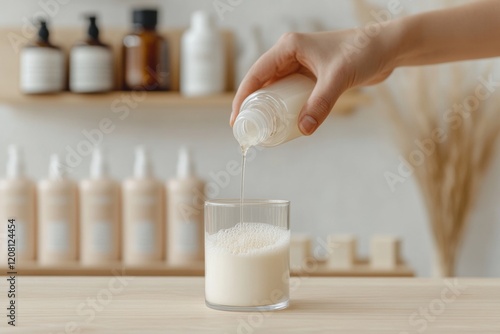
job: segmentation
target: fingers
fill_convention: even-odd
[[[296,71],[300,67],[295,57],[296,34],[287,34],[274,46],[260,57],[254,65],[250,69],[242,81],[233,100],[232,111],[230,121],[230,125],[232,126],[238,114],[241,105],[247,96],[264,86],[268,81],[283,77]]]
[[[336,87],[334,83],[328,77],[326,81],[319,79],[311,95],[302,110],[299,116],[299,130],[305,135],[310,135],[316,131],[316,130],[326,118],[332,109],[335,103],[344,90],[340,87]]]

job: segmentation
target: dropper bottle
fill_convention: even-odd
[[[111,263],[119,260],[120,256],[121,241],[119,193],[120,194],[118,183],[109,176],[107,160],[100,148],[96,148],[93,152],[90,167],[90,177],[80,182],[80,214],[81,236],[80,252],[82,264],[87,265]]]
[[[11,144],[8,148],[6,171],[6,177],[0,181],[0,218],[5,227],[8,223],[8,219],[15,219],[16,243],[16,260],[23,263],[35,260],[36,246],[35,248],[36,214],[35,204],[36,190],[34,182],[25,176],[23,155],[21,149],[17,146]],[[7,247],[1,247],[0,252],[0,259],[4,265],[7,263]]]
[[[66,177],[66,171],[57,154],[53,154],[50,158],[49,171],[49,176],[47,179],[40,181],[38,188],[38,221],[39,225],[38,242],[38,262],[43,265],[48,264],[59,264],[76,261],[78,252],[78,227],[77,204],[77,186],[75,182]]]
[[[123,185],[123,230],[124,234],[123,251],[123,260],[125,264],[132,265],[138,265],[152,263],[157,263],[163,259],[164,251],[163,245],[165,229],[163,205],[164,207],[164,189],[161,182],[154,177],[151,161],[148,153],[144,147],[141,146],[136,148],[135,156],[134,171],[133,177],[126,180]]]
[[[279,145],[302,135],[298,127],[298,117],[302,108],[311,94],[315,84],[314,80],[302,74],[292,74],[266,87],[255,92],[246,98],[242,105],[238,116],[233,126],[233,133],[243,150],[247,149],[252,146],[272,147]]]

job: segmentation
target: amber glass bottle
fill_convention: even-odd
[[[147,9],[133,10],[133,18],[134,30],[123,39],[123,72],[122,74],[124,90],[142,90],[155,91],[168,90],[170,86],[168,51],[168,45],[165,39],[160,36],[156,31],[157,21],[157,10]]]

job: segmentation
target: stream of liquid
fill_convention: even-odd
[[[242,155],[241,174],[240,195],[240,223],[243,223],[243,211],[244,193],[245,173],[246,161],[246,157],[249,147],[246,147],[242,146],[241,149]]]

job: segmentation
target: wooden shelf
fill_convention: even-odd
[[[56,94],[34,95],[14,95],[2,98],[0,103],[16,106],[52,106],[56,105],[63,106],[76,106],[80,105],[103,106],[111,106],[127,96],[136,93],[123,91],[115,91],[115,92],[96,94],[77,94],[68,92]],[[170,107],[203,108],[217,107],[229,110],[232,104],[234,94],[230,92],[212,96],[192,98],[185,97],[178,92],[146,92],[146,97],[137,102],[141,108],[166,108]],[[339,100],[333,110],[335,114],[346,114],[354,111],[357,107],[368,104],[370,100],[369,96],[357,90],[353,90],[345,93]]]
[[[118,273],[131,276],[204,276],[204,263],[188,266],[174,266],[160,263],[150,265],[130,267],[124,266],[120,263],[98,266],[84,266],[77,263],[72,263],[63,265],[43,266],[36,263],[17,264],[17,274],[23,276],[109,276]],[[318,262],[316,266],[311,266],[311,270],[303,271],[292,271],[292,276],[331,277],[413,277],[415,272],[405,264],[402,263],[392,270],[375,269],[371,269],[367,260],[359,260],[352,269],[336,269],[328,268],[324,262]],[[0,275],[5,275],[7,271],[6,267],[1,267]]]
[[[19,89],[19,62],[18,45],[12,45],[8,37],[18,36],[16,40],[28,41],[23,37],[22,30],[18,27],[7,27],[0,29],[0,46],[1,61],[0,66],[0,72],[2,76],[0,83],[0,104],[15,106],[45,106],[49,107],[62,106],[66,108],[74,106],[110,106],[118,101],[125,95],[135,94],[131,92],[115,91],[110,93],[96,94],[77,94],[69,92],[43,95],[23,95]],[[180,41],[183,29],[173,29],[160,31],[167,39],[169,43],[170,72],[172,92],[147,92],[146,99],[139,101],[139,108],[158,108],[166,109],[170,107],[181,108],[224,108],[228,110],[231,106],[234,94],[234,69],[235,65],[234,37],[230,31],[223,31],[226,43],[226,93],[214,96],[197,98],[189,98],[182,96],[179,92],[179,76]],[[81,28],[62,28],[55,26],[51,28],[51,41],[62,48],[67,55],[72,45],[83,37]],[[353,111],[357,106],[369,104],[370,100],[368,96],[359,90],[352,90],[345,93],[339,100],[333,110],[335,114],[347,114]],[[103,41],[111,46],[114,54],[115,73],[120,74],[121,62],[120,52],[122,38],[127,33],[127,29],[122,29],[103,27],[101,36]],[[115,86],[119,87],[120,78],[117,74]]]

